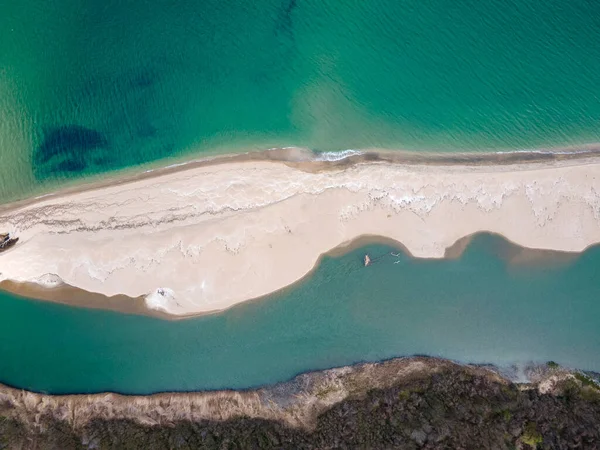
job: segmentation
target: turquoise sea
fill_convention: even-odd
[[[0,0],[0,203],[37,194],[73,180],[118,169],[129,169],[167,158],[195,158],[199,155],[297,145],[320,151],[373,147],[427,151],[473,151],[551,147],[600,141],[600,2],[587,0],[347,0],[258,0],[247,2],[216,0],[54,0]]]
[[[600,247],[593,247],[569,262],[550,261],[512,266],[498,256],[506,242],[495,236],[479,235],[459,260],[415,260],[385,245],[371,245],[339,257],[326,257],[315,273],[298,286],[265,299],[241,304],[223,313],[179,321],[170,321],[104,311],[75,308],[23,299],[0,292],[0,382],[32,390],[56,393],[114,391],[131,393],[248,387],[285,380],[300,372],[404,355],[423,354],[452,358],[467,362],[506,364],[552,360],[581,369],[600,370],[600,286],[597,277],[600,260]],[[378,261],[365,269],[361,261],[366,250]]]

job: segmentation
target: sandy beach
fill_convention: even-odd
[[[452,246],[466,236],[483,231],[501,234],[520,247],[577,253],[600,241],[600,159],[593,156],[582,158],[543,157],[487,163],[392,161],[353,155],[345,161],[263,160],[251,158],[183,166],[119,183],[45,197],[4,207],[0,213],[0,231],[19,237],[18,244],[0,254],[0,280],[4,289],[54,301],[67,285],[104,296],[115,296],[106,307],[116,309],[129,297],[150,310],[174,316],[187,316],[226,309],[232,305],[268,294],[296,282],[312,270],[322,254],[365,236],[379,236],[401,242],[415,258],[442,258]],[[78,296],[72,296],[72,304],[91,306]]]

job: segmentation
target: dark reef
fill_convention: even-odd
[[[98,131],[77,125],[69,125],[51,129],[45,133],[43,141],[40,146],[36,148],[33,155],[35,174],[38,179],[42,179],[59,174],[83,172],[91,166],[105,164],[109,161],[108,140]]]

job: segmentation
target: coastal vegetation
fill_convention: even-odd
[[[441,448],[492,449],[598,448],[600,442],[600,395],[591,398],[585,391],[597,382],[592,377],[558,367],[534,366],[526,368],[530,383],[513,383],[491,367],[464,366],[432,358],[408,358],[302,375],[289,382],[249,392],[224,391],[210,394],[209,402],[204,403],[206,418],[185,418],[186,408],[199,407],[199,400],[208,394],[165,394],[158,396],[127,398],[127,414],[119,414],[119,401],[113,401],[113,410],[103,410],[101,397],[72,396],[58,397],[27,393],[18,394],[6,386],[0,389],[0,448],[39,449],[177,449],[366,448],[434,449]],[[260,403],[243,410],[255,393],[262,399]],[[186,401],[179,408],[173,406],[177,397]],[[240,412],[227,416],[224,406],[231,411],[241,407]],[[153,406],[143,411],[144,402]]]

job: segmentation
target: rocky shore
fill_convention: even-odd
[[[29,392],[4,386],[0,386],[0,449],[54,449],[119,448],[138,449],[255,448],[448,448],[481,449],[573,448],[590,449],[600,448],[600,388],[594,375],[566,369],[552,363],[502,371],[492,367],[462,365],[435,358],[413,357],[302,374],[288,382],[255,390],[157,394],[145,397],[110,394],[53,396]]]

